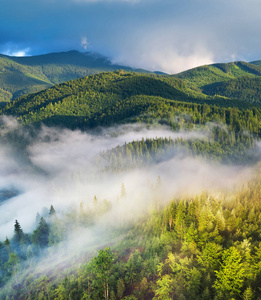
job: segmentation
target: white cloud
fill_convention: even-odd
[[[220,188],[229,189],[245,178],[250,178],[251,171],[248,167],[218,166],[189,157],[179,155],[155,165],[143,169],[131,170],[121,173],[100,172],[105,161],[101,160],[98,167],[96,159],[98,153],[133,140],[139,140],[143,137],[167,137],[175,138],[180,137],[184,139],[204,136],[204,132],[171,132],[164,126],[148,129],[140,125],[126,125],[112,128],[104,129],[98,134],[76,131],[52,129],[43,127],[32,142],[27,131],[20,130],[21,138],[25,137],[25,141],[31,141],[23,152],[28,154],[27,160],[21,159],[16,150],[4,140],[0,139],[1,150],[0,155],[0,190],[16,188],[21,193],[11,199],[4,201],[0,199],[0,207],[4,213],[0,220],[0,240],[12,236],[14,220],[17,219],[25,232],[32,231],[37,211],[41,212],[43,207],[50,207],[51,203],[59,211],[66,211],[68,207],[79,207],[80,202],[91,205],[95,194],[100,200],[105,199],[113,203],[117,200],[123,181],[126,186],[128,201],[124,202],[121,213],[117,210],[111,216],[114,224],[117,217],[128,214],[138,215],[138,210],[149,208],[153,198],[151,194],[151,185],[160,174],[163,186],[161,201],[167,201],[177,194],[188,193],[198,193],[202,190],[215,190]],[[11,131],[14,126],[11,119],[4,119]],[[5,134],[1,130],[0,134]]]
[[[153,71],[162,71],[171,74],[177,73],[200,65],[211,64],[214,62],[214,56],[208,44],[203,37],[193,36],[193,32],[191,33],[185,28],[188,32],[184,35],[184,30],[180,31],[174,28],[166,30],[164,25],[160,28],[148,29],[140,33],[129,37],[128,43],[122,43],[119,47],[118,53],[113,59],[113,63],[128,65],[132,67],[141,68]]]
[[[81,40],[81,48],[82,46],[84,50],[87,50],[88,44],[89,44],[87,40],[87,39],[86,35],[85,37],[82,37]]]
[[[5,49],[7,50],[3,51],[3,54],[10,56],[20,57],[27,56],[31,49],[30,48],[27,48],[23,49]]]
[[[153,71],[162,71],[171,74],[173,74],[189,69],[202,65],[211,64],[214,62],[212,53],[206,49],[202,49],[199,51],[194,51],[189,54],[185,54],[179,53],[174,49],[162,49],[160,50],[156,48],[149,49],[146,47],[145,49],[141,49],[133,55],[128,55],[128,53],[123,54],[113,60],[113,62],[118,64],[129,65],[133,67],[141,68]]]

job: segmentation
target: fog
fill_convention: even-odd
[[[218,165],[180,154],[157,164],[138,169],[131,169],[127,171],[115,173],[109,171],[105,172],[96,165],[96,157],[102,152],[135,140],[164,137],[191,139],[203,139],[208,137],[208,131],[189,131],[173,132],[167,126],[125,125],[108,128],[99,128],[94,131],[86,132],[44,127],[36,132],[29,128],[25,129],[21,127],[12,119],[2,117],[1,142],[0,162],[1,166],[0,175],[0,195],[4,195],[0,200],[1,217],[0,222],[0,239],[11,238],[14,230],[14,220],[18,220],[24,232],[32,232],[36,225],[35,220],[37,212],[41,213],[44,207],[49,209],[52,204],[58,214],[73,209],[78,209],[82,201],[84,207],[92,205],[95,194],[100,202],[106,199],[112,203],[113,208],[104,220],[115,219],[117,214],[130,216],[144,213],[152,204],[155,192],[151,189],[156,182],[158,176],[160,176],[162,183],[160,202],[165,203],[184,192],[194,194],[206,190],[231,189],[245,179],[251,176],[251,169],[246,167]],[[124,183],[127,194],[123,205],[114,205],[120,196],[122,183]]]
[[[4,241],[7,236],[10,240],[14,233],[14,223],[17,219],[25,233],[31,233],[37,228],[36,217],[37,211],[48,220],[48,214],[51,204],[55,208],[58,219],[65,220],[66,231],[65,240],[56,246],[49,247],[45,254],[40,257],[36,265],[19,275],[19,280],[23,280],[27,272],[38,274],[49,273],[58,268],[65,268],[84,261],[94,255],[95,251],[123,239],[128,228],[145,217],[148,212],[163,207],[172,200],[181,197],[190,197],[205,191],[217,195],[233,191],[254,175],[254,167],[234,165],[228,166],[189,156],[184,152],[174,153],[172,157],[166,157],[160,162],[136,168],[130,167],[123,171],[116,172],[104,167],[109,165],[109,161],[101,160],[97,165],[97,157],[101,158],[100,154],[129,142],[149,138],[158,138],[209,139],[210,132],[215,124],[208,124],[204,130],[184,131],[174,132],[167,126],[159,125],[129,124],[107,128],[100,128],[90,131],[86,131],[51,128],[43,126],[39,129],[21,126],[12,118],[2,117],[0,121],[1,125],[0,136],[0,207],[1,211],[0,228],[0,240]],[[94,214],[95,221],[87,226],[79,222],[80,205],[85,212],[90,211],[89,218]],[[109,204],[110,208],[101,213],[95,214],[94,196],[96,197],[100,211]],[[122,184],[124,184],[126,194],[122,196]]]

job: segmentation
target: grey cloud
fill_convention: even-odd
[[[141,67],[151,70],[160,70],[173,73],[199,65],[217,62],[235,60],[245,60],[249,61],[261,58],[261,42],[260,38],[261,20],[259,15],[261,4],[259,0],[244,1],[240,0],[221,0],[211,1],[203,0],[173,1],[167,0],[161,1],[157,0],[151,1],[145,0],[135,1],[130,0],[106,1],[71,0],[63,1],[54,0],[46,1],[0,1],[2,9],[0,15],[2,24],[0,30],[0,51],[7,53],[21,52],[30,47],[28,54],[34,54],[75,49],[82,50],[81,42],[83,37],[88,36],[88,49],[111,57],[113,61],[136,67]]]

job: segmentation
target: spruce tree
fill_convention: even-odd
[[[48,246],[49,238],[49,230],[50,232],[49,226],[44,217],[41,217],[39,224],[33,234],[33,241],[34,243],[39,245],[41,249]]]
[[[49,214],[50,218],[51,216],[55,216],[56,214],[55,210],[52,204],[50,208]]]
[[[22,241],[24,237],[24,234],[22,229],[18,221],[16,220],[15,219],[14,232],[14,236],[13,238],[16,243],[20,244]]]
[[[49,221],[49,223],[53,223],[53,222],[56,218],[56,213],[54,208],[52,204],[49,211],[48,223]]]

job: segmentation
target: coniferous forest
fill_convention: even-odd
[[[17,98],[1,108],[0,151],[0,206],[2,214],[0,242],[0,299],[92,299],[96,300],[199,299],[261,299],[261,147],[260,66],[241,62],[200,67],[175,75],[164,75],[117,71],[97,74],[59,84],[42,91]]]

